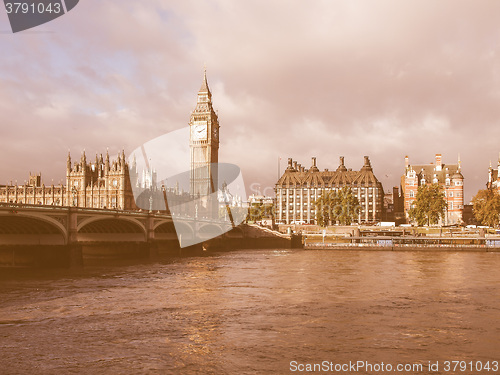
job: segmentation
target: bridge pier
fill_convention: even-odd
[[[80,244],[70,244],[72,245],[67,245],[67,252],[69,256],[69,267],[72,268],[79,268],[83,267],[83,252],[82,245]]]
[[[154,242],[148,242],[146,243],[148,254],[148,258],[151,260],[157,260],[159,257],[159,244]]]

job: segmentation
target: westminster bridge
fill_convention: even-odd
[[[120,210],[14,204],[1,203],[0,208],[0,266],[41,265],[77,266],[83,264],[84,257],[124,257],[151,258],[165,253],[174,255],[205,250],[210,247],[222,248],[261,247],[291,247],[291,237],[269,230],[249,225],[240,225],[234,228],[228,221],[216,221],[212,219],[181,217],[175,217],[175,222],[170,214],[144,211],[124,211]],[[181,250],[178,238],[189,239],[198,238],[200,243]],[[214,233],[224,233],[214,239]]]

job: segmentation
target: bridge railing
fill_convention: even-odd
[[[215,220],[212,218],[199,217],[181,216],[174,216],[169,213],[161,212],[151,212],[144,210],[127,210],[112,208],[97,208],[69,206],[44,205],[38,204],[7,203],[6,203],[1,202],[0,205],[0,209],[21,210],[35,210],[67,212],[71,210],[72,212],[104,214],[115,214],[131,216],[151,216],[159,218],[174,218],[178,220],[194,221],[217,224],[222,224],[231,225],[227,220]]]

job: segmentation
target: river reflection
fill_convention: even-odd
[[[180,258],[166,262],[89,268],[79,271],[25,271],[15,277],[5,274],[0,279],[0,346],[2,350],[2,373],[13,374],[95,373],[114,374],[221,374],[290,373],[290,361],[302,363],[363,361],[393,363],[423,363],[450,360],[497,361],[500,345],[500,253],[492,253],[265,250],[247,250],[204,257]]]

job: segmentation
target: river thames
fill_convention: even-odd
[[[500,361],[500,253],[300,250],[244,250],[201,257],[179,258],[153,263],[90,266],[80,270],[0,270],[0,322],[1,374],[271,374],[306,373],[306,364],[363,362],[371,364],[420,364],[423,368],[399,373],[467,374],[494,373],[494,361]],[[465,361],[490,366],[490,370],[475,371],[445,370],[445,361]],[[438,364],[437,372],[428,370],[429,362]],[[379,373],[384,371],[359,369],[358,373]]]

